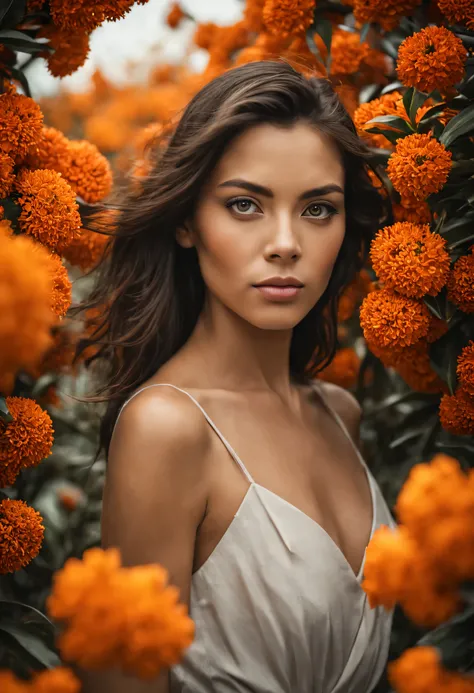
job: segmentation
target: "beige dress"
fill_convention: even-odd
[[[249,482],[249,488],[228,529],[205,563],[192,576],[190,612],[196,626],[196,636],[183,661],[171,671],[171,693],[370,693],[383,671],[387,659],[393,613],[380,608],[371,609],[361,585],[365,558],[357,577],[342,552],[329,535],[319,524],[287,501],[255,482],[234,450],[197,401],[187,392],[170,384],[149,385],[172,387],[187,395],[199,408]],[[396,526],[376,482],[341,419],[324,398],[318,386],[317,391],[324,404],[351,441],[367,474],[372,496],[373,519],[371,534],[381,525]]]

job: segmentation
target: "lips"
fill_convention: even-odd
[[[270,287],[289,287],[300,288],[304,286],[302,282],[297,279],[293,277],[272,277],[259,282],[253,286],[261,287],[265,286]]]

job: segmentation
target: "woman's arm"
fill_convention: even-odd
[[[189,599],[196,532],[205,512],[207,498],[206,463],[210,440],[209,429],[200,412],[189,399],[168,388],[154,388],[138,395],[124,410],[117,425],[111,445],[103,501],[102,526],[102,544],[104,548],[119,547],[124,567],[158,562],[170,572],[170,582],[180,589],[181,601],[189,604]],[[150,684],[126,677],[116,672],[102,673],[83,673],[84,693],[169,693],[168,677],[166,673]]]

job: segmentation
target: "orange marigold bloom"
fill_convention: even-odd
[[[400,92],[394,91],[360,105],[356,110],[353,117],[356,126],[361,137],[372,146],[384,148],[393,148],[393,146],[384,135],[377,134],[366,132],[366,129],[374,128],[374,124],[369,124],[369,121],[380,116],[397,114],[397,105],[402,97]]]
[[[66,2],[63,0],[50,0],[50,11],[54,24],[61,29],[71,31],[77,30],[89,33],[96,28],[106,20],[115,20],[121,18],[124,14],[130,10],[135,0],[69,0]]]
[[[439,410],[439,414],[442,427],[455,435],[470,435],[474,434],[474,397],[471,396],[460,387],[454,395],[444,395],[441,400]]]
[[[420,91],[429,93],[437,89],[443,92],[452,88],[456,83],[461,81],[464,75],[467,51],[461,40],[445,27],[439,26],[429,26],[406,38],[401,44],[398,50],[397,75],[405,86],[414,87]]]
[[[29,168],[36,169],[51,169],[60,172],[68,158],[68,152],[69,140],[64,134],[55,128],[51,127],[43,127],[41,135],[35,145],[30,151],[27,158],[26,163]]]
[[[43,123],[43,115],[39,106],[32,98],[16,93],[2,93],[0,97],[0,151],[11,156],[17,162],[24,158],[28,151],[37,141],[40,137]]]
[[[315,0],[266,0],[263,9],[262,17],[266,28],[269,32],[278,36],[285,37],[292,35],[302,34],[312,25],[315,6]]]
[[[22,500],[15,500],[5,499],[0,502],[0,574],[12,573],[28,565],[38,554],[42,544],[44,533],[44,528],[41,515]]]
[[[0,341],[1,345],[0,356],[0,389],[7,393],[12,384],[12,378],[18,369],[23,368],[27,369],[36,365],[51,344],[50,328],[56,320],[50,308],[51,298],[50,259],[47,251],[27,237],[22,236],[11,238],[5,234],[0,234]]]
[[[474,397],[474,341],[471,340],[468,345],[463,348],[457,360],[457,374],[461,387],[469,394]]]
[[[193,40],[196,46],[206,50],[208,50],[214,41],[215,35],[218,27],[214,22],[204,23],[198,24],[196,30],[194,34]]]
[[[181,22],[186,16],[186,14],[183,10],[179,2],[173,2],[173,3],[167,16],[166,22],[170,28],[177,28]]]
[[[244,20],[249,31],[259,33],[264,29],[263,16],[263,8],[266,0],[246,0],[246,4],[244,10]]]
[[[29,234],[54,251],[61,252],[79,233],[81,226],[81,221],[74,191],[58,172],[50,170],[39,170],[31,171],[23,170],[17,179],[16,186],[19,193],[19,203],[22,209],[18,220],[21,230]]]
[[[369,273],[365,270],[361,270],[355,278],[344,290],[339,298],[338,307],[338,321],[342,322],[351,318],[358,304],[373,288]]]
[[[0,151],[0,198],[4,198],[8,197],[12,189],[15,178],[13,171],[14,167],[14,160],[7,154]]]
[[[404,526],[393,529],[386,526],[380,526],[375,532],[367,548],[364,569],[364,578],[361,586],[368,596],[369,603],[372,608],[383,606],[387,609],[392,609],[402,597],[407,581],[410,577],[418,549],[416,543]]]
[[[352,74],[358,71],[362,62],[367,58],[370,52],[370,46],[366,41],[360,42],[360,34],[340,29],[334,30],[331,45],[331,62],[330,71],[332,75],[345,75]]]
[[[85,668],[121,667],[124,671],[144,679],[154,679],[163,668],[172,666],[180,660],[183,650],[191,644],[194,633],[194,624],[188,616],[186,607],[178,602],[178,589],[167,585],[167,572],[157,564],[122,569],[118,550],[90,549],[84,553],[83,560],[69,559],[63,569],[55,575],[52,592],[47,604],[50,615],[63,623],[64,629],[58,643],[62,656],[67,660],[74,661]]]
[[[474,313],[474,246],[472,246],[470,255],[460,257],[454,264],[447,284],[448,292],[448,299],[460,309],[467,313]]]
[[[415,299],[402,296],[387,289],[381,289],[372,292],[364,299],[360,311],[360,320],[365,339],[369,342],[381,347],[392,347],[397,348],[410,346],[427,335],[430,324],[430,313],[425,304]]]
[[[85,201],[92,204],[101,200],[110,193],[113,180],[111,168],[107,159],[103,156],[95,145],[85,140],[69,141],[67,166],[62,172],[63,176],[76,193]]]
[[[452,153],[433,137],[428,134],[413,134],[398,140],[395,151],[389,158],[387,169],[387,173],[397,191],[403,196],[418,200],[425,200],[428,196],[441,190],[448,179],[452,164]]]
[[[52,286],[51,300],[53,313],[59,317],[65,316],[72,302],[72,287],[67,270],[63,264],[60,257],[55,254],[51,254],[50,258],[51,262]]]
[[[64,258],[72,265],[78,267],[85,272],[94,268],[101,260],[110,237],[106,235],[87,229],[83,228],[79,237],[68,246],[63,253]]]
[[[406,197],[402,197],[400,203],[393,203],[393,209],[394,217],[397,222],[408,222],[412,224],[429,224],[432,218],[431,211],[428,204],[424,201],[418,201]]]
[[[75,676],[71,670],[64,667],[59,667],[49,670],[45,670],[35,673],[30,681],[26,682],[22,679],[18,679],[11,671],[0,671],[0,688],[3,693],[79,693],[81,689],[81,685],[79,680]]]
[[[449,22],[453,24],[465,24],[470,30],[474,30],[474,0],[438,0],[437,5]]]
[[[415,8],[420,4],[421,0],[353,0],[354,14],[357,21],[362,24],[367,23],[377,23],[388,32],[398,26],[399,22],[402,17],[411,15]]]
[[[46,38],[49,42],[49,46],[54,49],[54,53],[45,52],[44,56],[46,60],[49,71],[54,77],[63,77],[71,74],[84,65],[88,57],[90,49],[89,35],[86,31],[70,30],[63,30],[59,29],[53,24],[48,24],[41,29],[38,33],[38,38]]]
[[[448,332],[449,327],[446,321],[440,319],[433,315],[430,315],[430,325],[426,339],[429,344],[433,343],[439,339]]]
[[[392,361],[389,365],[393,366],[406,383],[415,391],[429,393],[445,392],[448,388],[431,366],[428,344],[426,340],[422,339],[413,345],[397,352],[391,352],[391,357]],[[381,359],[384,362],[383,356]]]
[[[357,354],[353,348],[347,347],[338,350],[330,364],[320,372],[318,372],[316,377],[322,380],[336,384],[347,389],[352,388],[356,383],[360,368],[360,360]]]
[[[0,486],[11,485],[21,468],[37,466],[40,462],[51,454],[53,442],[53,429],[51,417],[33,400],[21,397],[7,397],[6,402],[13,419],[12,423],[6,424],[0,422],[0,479],[4,481],[8,477],[8,483],[2,484],[0,480]]]
[[[395,290],[405,296],[419,298],[427,294],[431,296],[436,296],[447,282],[450,269],[450,257],[446,248],[447,244],[443,237],[431,231],[428,225],[416,225],[406,222],[399,222],[384,228],[378,232],[371,245],[370,254],[373,268],[379,278],[387,287]]]
[[[398,693],[432,693],[436,692],[455,693],[474,693],[474,683],[471,678],[442,668],[439,652],[436,647],[419,646],[404,651],[400,658],[388,664],[388,676],[390,683]]]

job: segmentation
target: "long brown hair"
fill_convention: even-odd
[[[113,238],[98,269],[96,283],[88,300],[79,308],[93,312],[95,329],[89,338],[82,341],[80,348],[92,347],[100,364],[101,383],[93,400],[107,403],[100,433],[100,448],[107,454],[118,411],[125,400],[184,345],[196,324],[204,303],[205,289],[195,249],[182,249],[175,239],[176,229],[193,216],[202,187],[226,149],[238,135],[250,127],[266,122],[287,128],[302,119],[331,137],[340,149],[346,176],[345,199],[347,219],[346,234],[327,288],[317,304],[293,330],[290,357],[290,374],[298,381],[305,381],[310,361],[314,372],[324,367],[333,357],[337,340],[337,298],[364,263],[369,243],[385,214],[384,202],[371,184],[367,171],[369,151],[359,138],[351,119],[327,80],[315,77],[307,78],[283,61],[260,61],[231,69],[209,83],[195,95],[182,114],[172,135],[156,155],[151,171],[141,185],[140,192],[124,192],[113,219]]]

